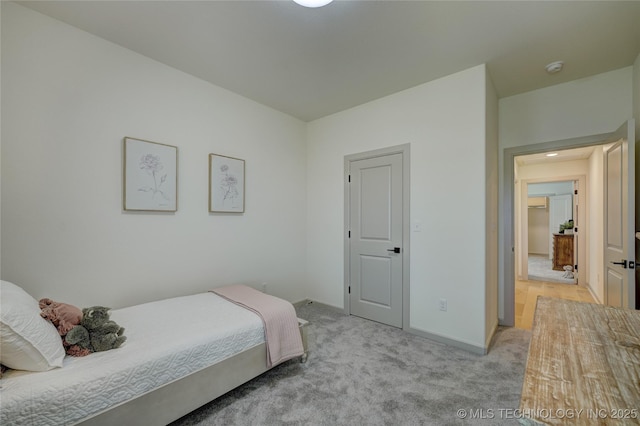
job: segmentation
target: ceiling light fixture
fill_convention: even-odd
[[[548,157],[554,157],[558,155],[558,153],[549,153],[545,155]]]
[[[324,6],[332,2],[334,0],[292,0],[296,3],[302,6],[310,8],[316,8]]]
[[[557,61],[550,63],[545,67],[546,71],[550,74],[554,74],[559,72],[563,69],[564,63],[563,61]]]

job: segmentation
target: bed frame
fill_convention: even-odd
[[[262,343],[208,367],[165,385],[145,394],[99,413],[78,423],[82,425],[101,425],[108,426],[118,424],[166,425],[172,422],[269,370],[266,365],[266,344]],[[303,343],[304,353],[300,358],[301,362],[306,362],[308,354],[307,333],[308,322],[298,318],[298,324]]]

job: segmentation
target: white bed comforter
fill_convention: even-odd
[[[209,292],[164,300],[111,311],[111,318],[125,328],[126,342],[121,348],[77,358],[66,356],[63,368],[42,372],[26,372],[9,370],[0,381],[0,425],[55,425],[72,424],[227,358],[265,341],[262,320],[255,314]]]

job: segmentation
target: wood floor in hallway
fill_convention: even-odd
[[[541,281],[532,281],[516,280],[515,285],[515,328],[531,329],[534,315],[537,297],[542,296],[593,303],[597,303],[587,288],[578,285],[554,283]]]

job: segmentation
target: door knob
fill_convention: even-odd
[[[395,247],[391,249],[387,249],[387,251],[396,253],[400,253],[401,250],[400,247]]]
[[[627,261],[626,259],[619,262],[617,262],[611,261],[612,264],[621,265],[622,265],[623,269],[626,269],[627,267]]]

